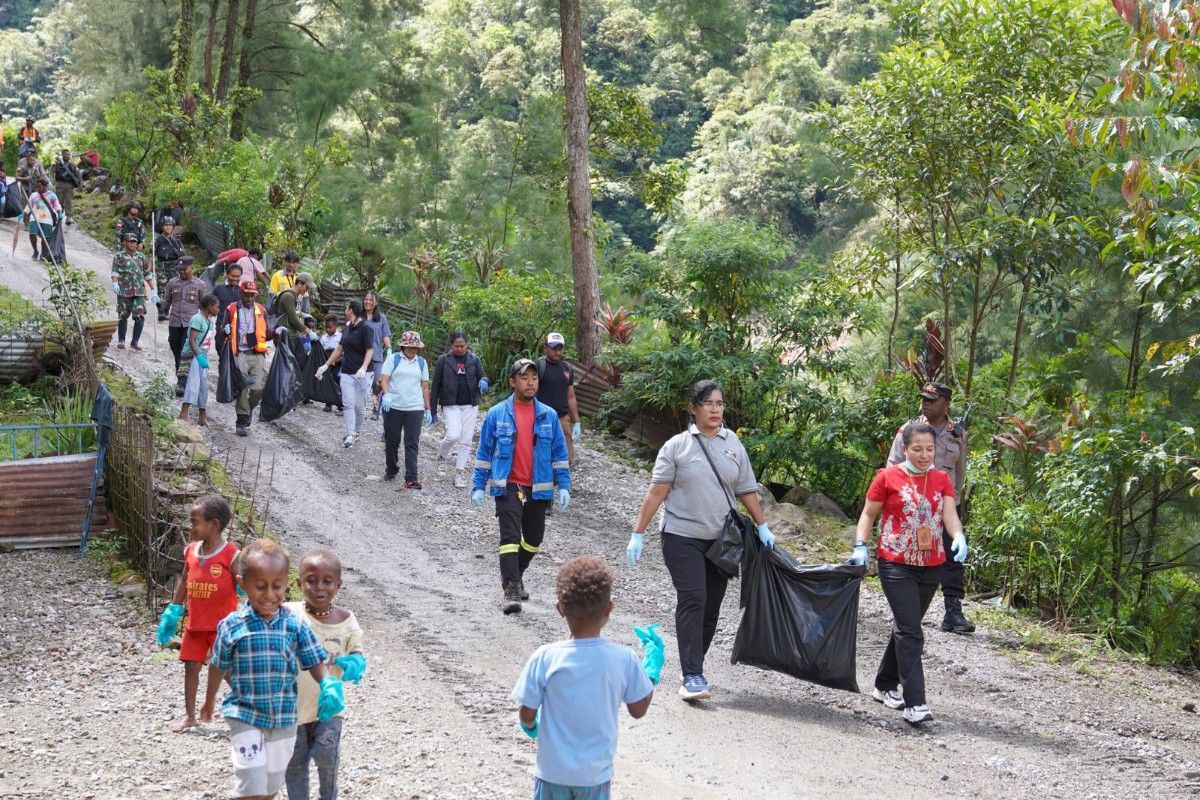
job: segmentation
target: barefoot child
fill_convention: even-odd
[[[607,800],[611,795],[610,784],[617,741],[619,707],[623,702],[634,719],[646,715],[655,687],[632,650],[606,641],[600,634],[614,607],[611,598],[613,574],[602,559],[588,555],[569,560],[558,572],[556,581],[557,609],[567,622],[572,638],[540,647],[527,662],[514,688],[512,697],[520,704],[519,719],[522,731],[539,742],[533,796],[536,800]],[[661,666],[662,642],[651,629],[656,645],[647,645],[645,669],[656,678]]]
[[[319,549],[306,552],[299,563],[299,584],[304,596],[303,602],[285,603],[287,609],[308,624],[328,654],[326,664],[330,674],[358,684],[367,668],[361,647],[362,633],[353,612],[332,604],[342,584],[340,558],[330,550]],[[318,720],[318,685],[310,676],[303,674],[297,678],[298,722],[296,745],[286,772],[285,781],[289,800],[309,800],[309,761],[317,767],[319,800],[337,800],[337,778],[343,717],[339,714],[325,721]]]
[[[200,310],[192,316],[188,326],[186,340],[182,348],[178,376],[186,379],[179,419],[188,422],[190,405],[198,407],[198,425],[207,426],[207,394],[208,384],[207,375],[208,363],[207,356],[215,328],[215,321],[219,308],[219,299],[213,294],[207,294],[201,299]]]
[[[220,670],[231,686],[222,703],[222,713],[230,727],[232,760],[235,772],[234,797],[273,800],[281,787],[296,739],[296,677],[300,669],[306,670],[319,682],[318,719],[324,721],[345,710],[341,680],[328,674],[325,663],[326,653],[308,626],[283,606],[288,586],[289,553],[269,539],[256,539],[246,547],[238,559],[238,582],[247,596],[247,604],[220,621],[210,659],[211,666]]]
[[[185,666],[184,695],[186,717],[172,726],[172,731],[179,732],[197,725],[195,706],[200,672],[214,640],[218,622],[237,608],[237,596],[232,566],[238,552],[237,546],[222,536],[233,515],[225,498],[210,494],[199,497],[189,510],[191,543],[184,550],[184,570],[177,584],[171,603],[163,612],[157,632],[157,642],[164,647],[175,634],[186,603],[187,619],[178,658]],[[199,721],[211,722],[217,688],[221,679],[220,671],[210,667],[204,703],[200,711]]]

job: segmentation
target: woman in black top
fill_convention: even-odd
[[[447,459],[455,446],[459,447],[456,459],[455,488],[467,488],[467,464],[478,415],[480,395],[489,389],[481,360],[470,351],[466,333],[454,330],[450,336],[450,349],[440,356],[435,366],[431,389],[432,408],[437,414],[439,404],[445,425],[445,435],[439,446],[438,459],[438,475],[445,475]]]
[[[314,374],[318,382],[329,367],[341,362],[340,384],[343,401],[343,415],[346,431],[342,446],[351,448],[362,428],[366,417],[365,406],[371,385],[371,366],[375,342],[375,333],[364,321],[363,304],[355,299],[347,302],[346,311],[347,322],[339,343],[327,360]]]

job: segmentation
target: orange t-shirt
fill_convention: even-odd
[[[513,401],[516,430],[512,465],[508,481],[523,486],[532,486],[533,466],[533,442],[535,415],[535,404]]]
[[[187,631],[203,632],[216,631],[219,621],[237,609],[238,599],[231,564],[238,551],[237,545],[227,541],[216,553],[201,561],[200,554],[202,542],[192,542],[185,549],[185,564],[184,577],[186,584]]]

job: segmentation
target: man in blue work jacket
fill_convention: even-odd
[[[471,500],[476,507],[483,507],[486,490],[494,499],[500,531],[499,559],[503,591],[502,611],[506,614],[520,613],[522,600],[528,600],[523,581],[523,575],[544,538],[546,512],[551,501],[557,497],[559,510],[565,510],[569,504],[570,475],[566,441],[556,412],[551,407],[536,400],[539,382],[536,363],[523,357],[512,364],[509,381],[513,391],[509,398],[489,409],[482,426],[474,471]]]

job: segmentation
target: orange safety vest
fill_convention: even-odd
[[[41,136],[36,128],[27,128],[22,129],[18,135],[19,142],[24,142],[26,139],[35,140]]]
[[[254,351],[261,354],[266,354],[268,339],[266,313],[262,305],[255,301],[254,305],[255,321],[254,331],[256,341]],[[227,312],[230,328],[230,334],[228,338],[231,344],[232,353],[235,355],[239,352],[237,339],[238,335],[238,311],[241,306],[240,301],[235,301],[228,306]]]

